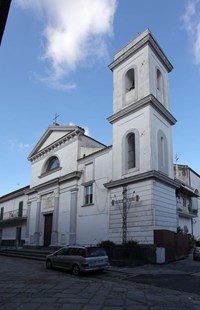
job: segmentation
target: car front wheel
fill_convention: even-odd
[[[50,260],[47,260],[46,263],[46,268],[48,269],[52,269],[52,264]]]
[[[76,276],[80,274],[80,267],[76,264],[75,263],[72,267],[72,271],[73,275],[77,275]]]

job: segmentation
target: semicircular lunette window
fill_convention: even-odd
[[[57,157],[55,156],[53,157],[52,157],[48,160],[46,168],[46,172],[49,172],[54,170],[60,167],[60,163]]]

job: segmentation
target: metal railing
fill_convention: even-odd
[[[16,210],[8,211],[9,212],[4,212],[2,218],[1,216],[0,221],[10,220],[15,219],[26,218],[27,216],[27,210],[25,209],[21,210],[17,209]]]
[[[187,214],[192,216],[196,215],[197,217],[198,213],[198,210],[194,208],[193,208],[190,206],[184,206],[180,204],[178,205],[177,206],[177,211],[183,214]]]

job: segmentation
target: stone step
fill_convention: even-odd
[[[12,257],[27,258],[27,259],[40,260],[44,261],[47,255],[51,254],[54,251],[52,250],[47,250],[25,249],[1,249],[0,251],[0,255],[8,256]]]

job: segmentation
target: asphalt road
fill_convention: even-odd
[[[197,287],[198,281],[200,281],[198,274],[200,271],[200,262],[193,262],[189,260],[162,266],[147,265],[142,267],[121,269],[115,268],[102,274],[96,273],[76,277],[67,272],[56,270],[46,270],[43,262],[24,259],[0,256],[0,309],[7,310],[15,309],[20,310],[52,310],[56,309],[63,310],[135,310],[189,309],[200,310],[200,293]]]
[[[192,293],[200,295],[200,261],[193,261],[191,254],[187,259],[182,260],[170,263],[165,265],[160,266],[151,266],[149,269],[149,266],[143,267],[143,272],[138,274],[134,276],[129,275],[126,279],[127,281],[151,285],[162,288],[166,288],[183,292]],[[146,272],[144,271],[147,267]]]

